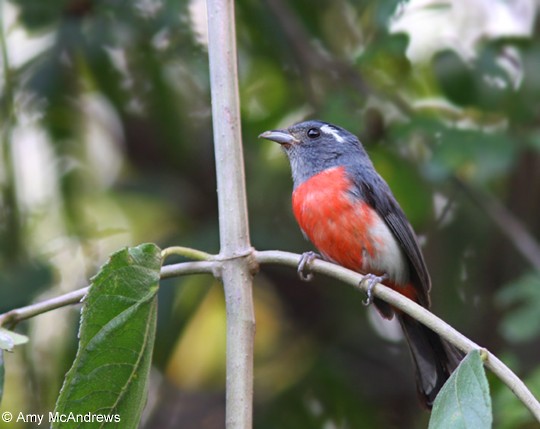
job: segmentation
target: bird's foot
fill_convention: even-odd
[[[367,273],[361,281],[359,285],[367,284],[367,298],[363,301],[362,301],[365,306],[369,306],[373,301],[373,290],[375,285],[382,282],[388,278],[387,273],[380,276],[371,273]]]
[[[308,251],[303,253],[301,257],[297,268],[297,272],[299,277],[302,281],[311,281],[313,277],[313,273],[311,271],[311,265],[315,259],[320,258],[320,255],[312,251]]]

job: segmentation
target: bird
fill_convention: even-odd
[[[380,282],[430,310],[430,299],[431,279],[422,253],[413,229],[387,183],[377,172],[365,149],[357,137],[342,127],[318,120],[308,120],[293,125],[288,128],[263,132],[260,137],[280,144],[290,163],[293,181],[292,204],[293,213],[305,237],[310,240],[320,253],[305,252],[299,265],[299,274],[317,256],[367,276],[369,283],[367,305],[372,302],[382,317],[388,319],[397,318],[407,341],[415,370],[417,391],[421,403],[430,410],[439,391],[463,357],[463,353],[430,329],[403,312],[371,294],[374,285]]]

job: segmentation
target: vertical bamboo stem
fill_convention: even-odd
[[[214,140],[217,178],[220,233],[220,256],[223,262],[222,277],[225,292],[227,313],[227,339],[226,428],[231,429],[250,429],[252,424],[253,380],[253,345],[255,324],[251,289],[252,281],[248,258],[251,250],[246,200],[239,106],[234,8],[233,0],[207,0],[209,36],[209,54]]]

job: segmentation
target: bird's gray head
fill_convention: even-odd
[[[360,168],[365,167],[372,168],[372,164],[358,138],[346,130],[338,126],[318,120],[311,120],[295,124],[286,129],[267,131],[258,136],[280,144],[289,158],[295,187],[316,174],[333,167],[340,166]]]

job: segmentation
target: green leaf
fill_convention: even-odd
[[[146,399],[147,385],[155,334],[157,306],[156,294],[158,289],[162,259],[160,249],[152,244],[145,244],[135,247],[115,252],[94,278],[83,309],[81,319],[79,348],[72,367],[67,374],[54,411],[65,420],[52,423],[53,428],[89,427],[110,427],[137,428]],[[96,416],[106,416],[114,421],[107,423],[99,420]]]
[[[8,351],[12,351],[15,346],[27,343],[28,341],[28,337],[6,329],[0,326],[0,349]]]
[[[491,428],[493,418],[489,388],[479,351],[473,349],[463,360],[440,391],[434,403],[432,414],[429,424],[429,429],[478,429]]]

